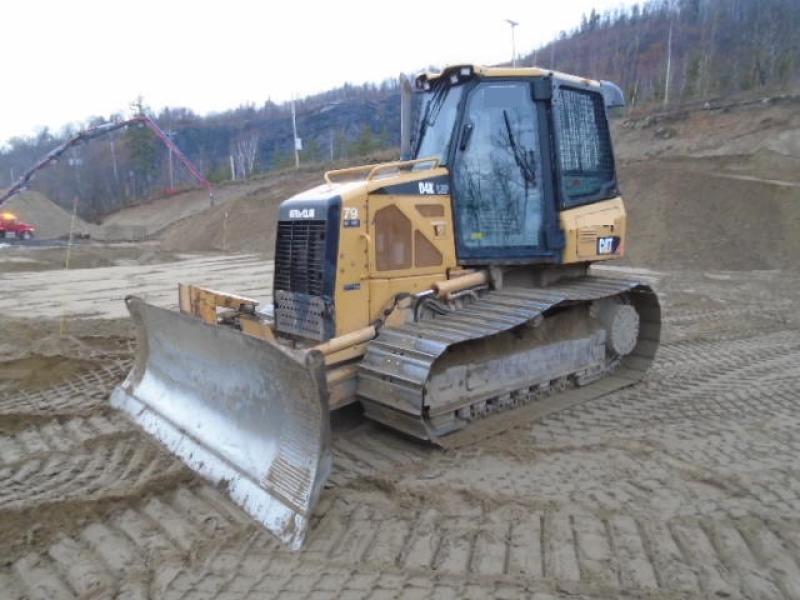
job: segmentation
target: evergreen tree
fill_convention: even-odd
[[[125,136],[125,143],[129,153],[133,178],[133,186],[137,195],[142,193],[145,188],[152,182],[158,171],[158,141],[152,131],[143,124],[127,128]],[[132,104],[135,116],[146,115],[149,110],[144,104],[141,95]]]

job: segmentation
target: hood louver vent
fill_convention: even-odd
[[[295,221],[282,221],[278,223],[277,241],[276,245],[274,289],[317,296],[323,295],[325,259],[325,244],[326,222],[322,220],[299,220]]]

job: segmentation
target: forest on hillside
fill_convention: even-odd
[[[602,14],[592,10],[573,31],[561,33],[555,40],[521,57],[517,64],[540,66],[615,81],[627,92],[629,110],[760,90],[771,91],[793,87],[800,79],[800,3],[796,0],[653,0]],[[176,160],[170,165],[168,152],[147,129],[131,128],[73,149],[62,162],[38,174],[32,186],[65,207],[78,196],[81,215],[90,219],[193,182]],[[202,117],[185,108],[166,108],[155,114],[139,98],[131,110],[148,112],[213,182],[245,177],[294,164],[291,106],[267,101],[261,106],[249,105]],[[394,80],[378,84],[346,85],[296,102],[298,134],[303,139],[302,162],[322,162],[366,154],[380,148],[399,144],[399,91]],[[9,185],[30,165],[77,130],[73,126],[56,133],[45,129],[31,138],[12,138],[0,152],[0,188]],[[94,118],[85,127],[121,118],[121,114]]]
[[[583,16],[580,26],[570,34],[563,32],[556,40],[523,57],[522,64],[536,65],[613,81],[624,88],[630,109],[640,103],[677,102],[767,88],[779,89],[788,87],[800,80],[800,3],[796,0],[658,0],[601,14],[595,11]]]

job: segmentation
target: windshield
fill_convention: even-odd
[[[449,87],[440,83],[427,92],[416,94],[414,99],[417,117],[414,132],[416,137],[413,141],[415,149],[414,157],[418,158],[437,157],[442,165],[447,162],[448,149],[458,111],[458,107],[464,86]]]

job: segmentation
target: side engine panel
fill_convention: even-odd
[[[599,261],[620,258],[624,255],[626,228],[626,212],[621,196],[611,199],[561,211],[560,216],[560,225],[565,237],[565,245],[561,259],[564,264],[592,261]]]

